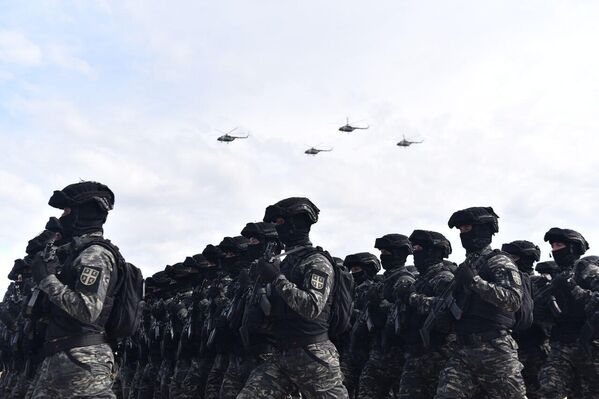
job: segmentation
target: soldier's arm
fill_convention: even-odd
[[[585,303],[589,301],[595,294],[599,292],[599,266],[589,262],[586,266],[586,270],[578,275],[573,276],[573,284],[575,284],[571,291],[574,298]],[[589,289],[582,288],[582,286],[587,287]]]
[[[100,316],[106,296],[112,272],[116,264],[114,256],[102,246],[93,245],[84,250],[74,261],[73,268],[79,272],[74,288],[70,288],[65,285],[54,275],[49,275],[40,282],[39,288],[46,293],[50,301],[71,316],[85,323],[92,323]]]
[[[490,259],[487,266],[493,276],[493,282],[486,281],[479,276],[476,276],[470,288],[480,296],[484,300],[508,312],[514,312],[520,307],[523,295],[523,290],[522,283],[519,272],[515,264],[506,255],[497,255]]]
[[[415,293],[410,296],[409,303],[420,314],[426,314],[430,313],[434,300],[441,295],[453,280],[454,278],[452,273],[448,271],[444,271],[439,273],[431,279],[431,284],[433,287],[435,296],[431,297],[421,294]]]
[[[292,310],[304,317],[308,319],[314,319],[318,317],[324,308],[330,294],[333,282],[333,268],[329,261],[323,255],[315,254],[307,258],[298,266],[304,270],[304,277],[303,286],[307,288],[304,291],[291,282],[283,275],[278,276],[272,284],[277,290],[279,295]]]

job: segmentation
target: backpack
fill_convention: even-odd
[[[527,330],[531,328],[534,320],[533,314],[534,308],[534,302],[532,294],[532,285],[529,274],[519,272],[522,284],[523,294],[521,305],[519,309],[515,313],[515,317],[516,321],[513,327],[513,331],[520,332]]]
[[[77,252],[80,253],[87,248],[93,245],[99,245],[110,251],[114,256],[116,260],[116,267],[110,279],[117,279],[115,285],[111,281],[112,291],[112,295],[106,298],[105,306],[112,302],[112,307],[104,325],[108,337],[111,340],[117,341],[133,335],[138,328],[141,320],[143,306],[144,282],[141,270],[132,264],[125,261],[118,248],[108,240],[101,237],[93,237],[93,239],[85,242],[82,246],[77,246]]]
[[[353,312],[354,282],[353,277],[350,272],[340,265],[337,264],[328,251],[323,250],[321,247],[314,247],[315,251],[323,255],[328,259],[332,266],[334,271],[334,278],[332,290],[330,294],[332,298],[329,319],[329,337],[334,338],[348,331],[351,327],[351,319]],[[310,250],[304,257],[311,255],[315,252]]]

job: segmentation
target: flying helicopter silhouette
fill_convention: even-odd
[[[364,126],[366,127],[354,126],[349,123],[349,118],[346,117],[346,124],[342,126],[338,129],[340,131],[349,133],[354,131],[355,130],[364,130],[369,129],[369,125]]]
[[[249,137],[249,133],[244,136],[235,136],[230,134],[239,128],[235,127],[235,128],[226,133],[221,131],[217,129],[220,133],[223,133],[223,135],[217,138],[218,141],[228,143],[232,142],[237,139],[246,139]]]
[[[397,146],[404,147],[408,147],[413,144],[419,144],[423,142],[424,142],[424,140],[418,141],[413,141],[406,139],[405,135],[403,135],[403,139],[399,142],[398,141]]]
[[[320,149],[315,147],[311,147],[305,151],[305,154],[310,155],[316,155],[321,152],[329,152],[333,150],[333,148],[327,149]]]

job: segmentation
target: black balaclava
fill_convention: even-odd
[[[96,232],[103,232],[102,226],[106,221],[108,212],[100,208],[94,200],[71,208],[71,211],[68,215],[62,216],[59,219],[62,230],[63,240],[68,240],[73,237]]]
[[[285,223],[280,224],[275,226],[280,240],[285,244],[286,248],[289,248],[302,245],[310,245],[309,235],[310,229],[310,224],[304,214],[299,214],[297,215],[289,216],[285,219]]]
[[[468,232],[464,233],[460,233],[460,237],[462,244],[463,248],[468,252],[473,252],[481,250],[491,244],[493,232],[490,226],[486,224],[480,224],[472,224],[472,229]]]
[[[369,277],[367,273],[363,269],[357,272],[353,272],[351,273],[354,280],[356,286],[361,284],[365,281],[369,279]]]
[[[534,258],[527,256],[521,256],[515,263],[520,271],[524,273],[531,274],[533,273],[533,268],[535,260]]]
[[[422,249],[413,251],[414,264],[417,269],[419,273],[424,274],[429,266],[437,264],[442,262],[444,258],[443,250],[434,246],[429,243],[419,242],[412,242],[413,245],[418,245],[422,247]]]
[[[380,254],[381,265],[383,269],[387,271],[395,269],[399,267],[403,267],[407,261],[407,257],[410,255],[410,251],[404,247],[399,248],[383,248],[392,253],[388,254]]]
[[[573,249],[573,245],[570,243],[565,243],[566,247],[556,251],[552,252],[553,259],[562,271],[569,270],[573,267],[575,262],[580,258],[580,255],[577,255]]]

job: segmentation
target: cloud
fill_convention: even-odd
[[[36,66],[40,64],[42,60],[42,50],[36,44],[29,40],[26,36],[19,32],[13,31],[0,31],[0,61],[11,64],[14,64],[22,66]]]

